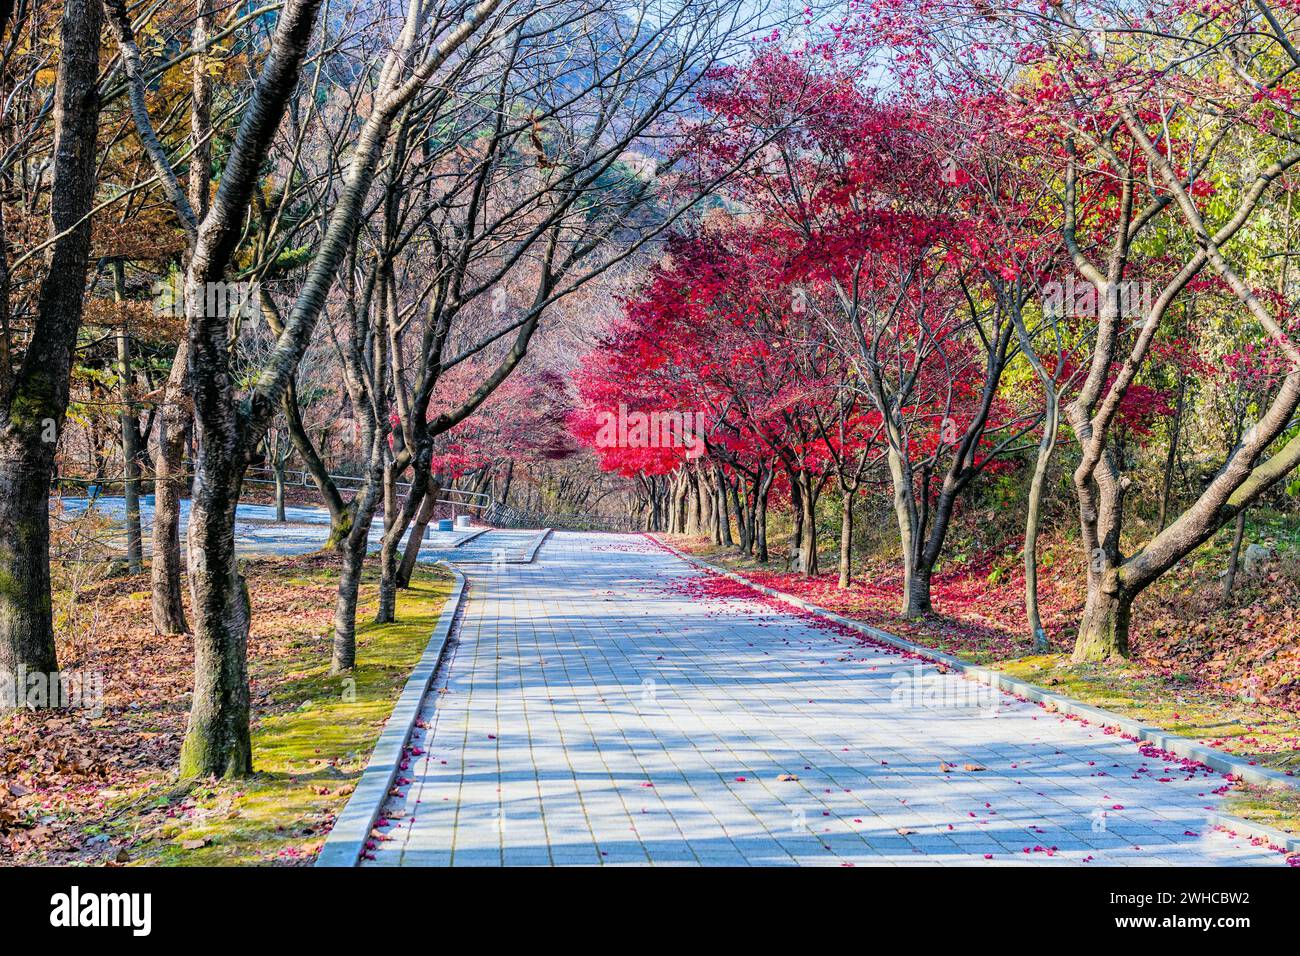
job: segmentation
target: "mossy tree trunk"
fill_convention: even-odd
[[[31,337],[16,375],[6,368],[0,412],[0,671],[15,676],[19,668],[47,675],[53,698],[58,667],[53,627],[49,559],[49,487],[53,475],[55,446],[66,415],[75,344],[82,317],[91,240],[90,212],[96,188],[96,133],[99,115],[98,71],[103,12],[99,0],[65,0],[59,27],[59,58],[53,95],[54,134],[52,147],[49,231],[52,239],[38,292]],[[10,295],[6,285],[0,295]]]

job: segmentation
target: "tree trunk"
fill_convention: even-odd
[[[696,535],[700,533],[701,523],[701,516],[698,475],[692,470],[687,470],[686,475],[686,509],[684,533],[688,535]]]
[[[1223,597],[1226,602],[1231,598],[1235,585],[1235,581],[1239,567],[1241,547],[1244,541],[1246,509],[1244,508],[1237,514],[1235,523],[1233,541],[1223,587]]]
[[[653,532],[664,531],[662,511],[662,497],[657,479],[651,476],[646,482],[648,490],[648,513],[646,519],[646,530]]]
[[[152,612],[155,630],[162,634],[179,634],[187,631],[181,586],[182,572],[180,541],[180,504],[186,481],[184,474],[185,420],[188,416],[183,390],[188,360],[188,344],[183,342],[179,345],[163,394],[163,405],[158,416],[158,439],[155,457],[155,498],[152,534],[153,548],[151,567]]]
[[[381,475],[371,473],[366,485],[357,495],[354,523],[340,549],[343,557],[337,593],[331,665],[331,674],[352,670],[356,661],[356,623],[358,592],[369,545],[369,534],[378,501]]]
[[[380,588],[378,604],[374,622],[378,624],[389,624],[396,622],[396,599],[398,587],[398,575],[399,557],[398,546],[400,539],[390,544],[390,538],[386,536],[382,540],[379,554],[380,562]]]
[[[815,477],[805,471],[801,476],[804,486],[801,494],[803,515],[801,523],[800,552],[800,565],[799,570],[802,575],[811,577],[820,574],[818,551],[816,506],[818,499],[818,491]]]
[[[754,511],[749,499],[749,492],[742,492],[741,481],[738,476],[736,483],[731,484],[730,489],[733,509],[736,515],[736,523],[739,540],[739,549],[743,555],[752,556],[754,548]]]
[[[189,721],[180,756],[180,778],[239,777],[252,773],[248,681],[246,660],[250,610],[247,587],[240,574],[234,548],[234,523],[243,465],[217,450],[217,440],[201,443],[198,457],[221,456],[211,472],[205,472],[204,463],[200,461],[188,526],[189,579],[194,612],[195,682]],[[209,474],[225,476],[222,481],[204,481]],[[233,407],[225,410],[233,421]]]
[[[709,518],[708,525],[713,544],[720,546],[723,544],[723,520],[720,507],[720,498],[725,492],[715,477],[712,481],[706,483],[702,491],[709,506],[707,509]]]
[[[718,531],[719,543],[725,547],[734,547],[734,542],[731,531],[730,509],[728,499],[729,484],[720,464],[716,468],[716,487],[715,514]]]
[[[74,348],[83,313],[86,274],[91,246],[91,209],[96,187],[96,133],[99,115],[98,76],[102,9],[98,0],[65,0],[59,26],[59,60],[52,100],[54,127],[50,166],[50,231],[53,241],[42,269],[31,339],[16,378],[7,386],[0,414],[0,672],[15,679],[20,668],[45,675],[52,699],[57,702],[57,657],[53,627],[49,559],[49,488],[53,474],[55,446],[66,415]]]
[[[49,551],[49,486],[53,463],[53,445],[6,442],[0,450],[0,582],[0,676],[18,681],[19,669],[53,678],[58,670],[52,617]]]
[[[317,488],[330,514],[330,532],[326,545],[327,549],[340,548],[350,529],[353,512],[351,504],[345,502],[329,474],[328,469],[311,439],[302,420],[297,397],[296,383],[290,379],[281,403],[285,416],[291,443]]]
[[[1028,497],[1024,551],[1027,620],[1031,631],[1034,653],[1046,653],[1049,648],[1047,636],[1042,624],[1038,601],[1037,542],[1041,521],[1041,506],[1051,459],[1053,455],[1059,429],[1059,400],[1053,384],[1048,381],[1045,385],[1047,397],[1046,417]]]
[[[903,558],[903,583],[902,612],[908,616],[915,616],[914,608],[919,605],[912,600],[915,583],[916,548],[911,479],[902,456],[892,441],[886,456],[893,488],[892,500],[900,537],[900,548]],[[928,605],[928,592],[923,601]]]
[[[851,584],[852,539],[853,531],[853,514],[855,491],[849,488],[842,488],[842,518],[840,538],[839,561],[839,575],[838,588],[847,589]]]
[[[678,534],[686,533],[686,521],[688,508],[687,499],[688,484],[685,470],[680,470],[675,477],[671,500],[671,509],[669,515],[669,533]]]
[[[701,468],[696,487],[696,491],[699,502],[700,528],[700,533],[704,533],[706,528],[715,544],[720,544],[717,535],[716,517],[714,507],[716,500],[712,477],[708,470]]]
[[[430,456],[422,455],[415,458],[412,484],[406,501],[399,505],[397,487],[398,471],[390,464],[386,472],[385,487],[385,529],[380,548],[380,589],[378,610],[374,622],[383,624],[395,622],[396,595],[399,585],[399,564],[402,541],[419,508],[423,504],[430,481],[429,471]]]
[[[366,549],[364,545],[358,550],[352,543],[352,534],[341,544],[342,559],[336,598],[336,604],[330,673],[334,674],[349,671],[356,665],[356,643],[355,639],[358,596]]]
[[[125,322],[116,337],[120,392],[123,409],[120,417],[124,475],[124,487],[127,560],[129,573],[138,574],[142,569],[143,556],[139,496],[139,426],[135,408],[131,401],[131,370],[129,334]],[[114,293],[116,301],[123,302],[125,289],[124,267],[121,258],[113,260]]]
[[[124,470],[124,489],[127,561],[129,573],[136,574],[141,573],[143,562],[142,531],[140,510],[139,445],[138,421],[133,408],[129,402],[129,384],[124,383],[123,392],[124,410],[121,417]],[[126,335],[124,331],[118,337],[119,363],[123,369],[129,368],[129,362]]]
[[[906,597],[905,614],[910,618],[920,617],[932,612],[931,589],[932,569],[923,565],[908,567],[905,573],[905,593]]]
[[[403,589],[408,588],[428,526],[433,519],[436,512],[438,498],[441,492],[441,482],[432,482],[425,494],[407,539],[407,543],[397,575],[397,586]]]
[[[1130,619],[1133,598],[1120,590],[1107,590],[1100,579],[1097,584],[1090,587],[1072,659],[1077,662],[1098,661],[1127,657]]]
[[[770,560],[770,554],[768,546],[767,521],[769,497],[773,474],[769,471],[763,475],[756,498],[755,538],[756,558],[760,563],[767,564]]]
[[[285,463],[281,460],[277,460],[273,467],[275,490],[275,522],[280,523],[286,522],[285,501]]]

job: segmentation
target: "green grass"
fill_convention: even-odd
[[[334,816],[342,809],[406,680],[426,646],[450,591],[450,577],[432,569],[419,569],[409,589],[398,593],[397,623],[380,626],[368,622],[358,628],[358,665],[351,675],[329,676],[327,655],[318,641],[308,656],[290,655],[259,664],[254,673],[280,677],[273,699],[265,705],[273,714],[256,721],[252,736],[255,775],[242,781],[198,783],[189,787],[161,784],[116,815],[118,833],[140,826],[142,813],[163,818],[159,823],[140,833],[130,851],[132,863],[213,866],[305,862],[314,857]],[[320,584],[334,576],[324,571],[284,582]],[[374,607],[361,607],[358,619],[369,619]],[[362,590],[373,599],[373,585]]]
[[[1253,822],[1271,826],[1292,834],[1300,833],[1300,791],[1247,787],[1229,791],[1224,809],[1231,814]]]

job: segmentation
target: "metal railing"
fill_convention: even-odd
[[[468,514],[485,524],[505,528],[552,528],[562,530],[623,532],[639,530],[630,517],[591,513],[548,512],[514,508],[496,500],[490,494],[443,486],[439,492],[431,520],[450,518]],[[56,476],[54,483],[85,487],[89,497],[98,497],[106,486],[123,485],[125,478],[77,478]],[[286,469],[281,473],[285,488],[315,488],[314,481],[308,471]],[[248,470],[244,481],[255,484],[272,485],[276,483],[275,469],[268,466],[257,466]],[[330,473],[330,478],[341,491],[357,491],[364,485],[365,477]],[[411,482],[399,482],[396,486],[399,493],[410,494]],[[143,485],[151,483],[154,477],[142,475],[138,480]],[[188,467],[182,477],[190,477]]]
[[[494,501],[492,505],[483,515],[483,522],[501,527],[518,528],[551,528],[559,530],[623,532],[633,530],[631,518],[597,514],[541,512],[519,510]]]
[[[292,470],[286,469],[283,473],[285,488],[292,487],[314,488],[315,484],[309,472],[301,470]],[[253,483],[275,485],[275,468],[267,466],[258,466],[248,469],[244,481]],[[339,490],[355,491],[362,487],[366,480],[363,476],[329,474],[328,476]],[[398,482],[396,486],[398,490],[408,493],[412,487],[410,482]]]

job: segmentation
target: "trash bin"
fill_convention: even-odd
[[[467,530],[471,528],[470,520],[470,516],[466,515],[462,515],[455,518],[455,528],[459,530]]]
[[[453,531],[453,521],[450,519],[438,519],[438,531]]]

